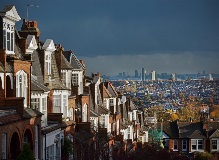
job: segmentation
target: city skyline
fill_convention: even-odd
[[[11,4],[15,5],[22,19],[27,17],[27,10],[28,8],[28,19],[37,21],[42,35],[40,38],[43,42],[48,38],[53,39],[56,44],[61,43],[65,50],[73,50],[79,59],[83,59],[87,67],[87,74],[89,75],[93,72],[99,72],[103,75],[114,75],[122,71],[132,73],[137,68],[143,67],[148,71],[154,70],[159,73],[165,72],[170,73],[177,73],[181,74],[202,72],[204,70],[208,73],[219,73],[218,69],[219,49],[219,23],[218,19],[219,15],[219,1],[215,0],[210,1],[204,0],[185,1],[165,0],[145,1],[139,0],[134,2],[129,0],[127,1],[118,1],[114,0],[105,2],[98,0],[91,1],[87,0],[81,1],[62,1],[54,0],[53,2],[40,0],[35,1],[31,0],[18,1],[16,0],[1,0],[1,10],[7,4]],[[22,20],[18,23],[17,30],[20,30]],[[27,4],[32,4],[36,6],[27,7]]]

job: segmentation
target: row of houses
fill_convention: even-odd
[[[7,6],[0,13],[0,137],[0,159],[16,159],[21,152],[25,143],[28,143],[36,159],[62,159],[66,158],[75,159],[111,159],[120,156],[127,156],[128,153],[133,151],[135,147],[132,142],[144,143],[149,141],[158,140],[163,143],[164,147],[174,152],[182,152],[189,153],[198,151],[219,152],[219,122],[214,122],[202,123],[204,122],[190,123],[172,122],[156,123],[156,116],[155,119],[156,128],[149,124],[148,119],[143,116],[143,112],[134,105],[130,97],[126,97],[121,93],[116,91],[112,83],[103,81],[99,73],[86,76],[86,66],[83,60],[79,60],[73,51],[65,51],[61,44],[55,44],[52,39],[48,39],[44,42],[40,41],[40,32],[37,21],[26,21],[24,18],[21,30],[15,29],[15,25],[21,19],[14,6]],[[70,154],[66,156],[64,153],[66,139],[71,142]],[[154,131],[159,128],[162,136],[156,136]]]
[[[20,32],[15,27],[16,23],[21,19],[14,6],[6,6],[0,13],[0,133],[1,137],[0,144],[0,159],[16,159],[21,152],[24,144],[28,143],[36,159],[60,159],[64,156],[62,152],[65,140],[68,139],[72,145],[70,155],[67,155],[72,159],[81,159],[112,158],[114,153],[115,148],[124,148],[124,140],[133,141],[139,139],[143,142],[147,142],[148,136],[146,130],[143,129],[143,113],[132,103],[131,99],[117,92],[110,82],[103,82],[99,73],[86,76],[86,66],[84,62],[78,59],[72,51],[65,51],[61,44],[56,45],[52,39],[48,39],[44,42],[40,41],[40,32],[37,21],[27,21],[24,19]]]

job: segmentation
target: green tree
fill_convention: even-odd
[[[24,145],[23,143],[23,148],[22,152],[18,155],[17,160],[35,160],[35,158],[31,149],[30,148],[29,144],[25,143]]]

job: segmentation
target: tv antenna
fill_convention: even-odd
[[[40,7],[38,5],[36,6],[37,5],[27,4],[27,7],[26,18],[28,22],[28,8],[31,7]]]

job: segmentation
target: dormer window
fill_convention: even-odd
[[[7,22],[2,22],[4,23],[3,26],[3,48],[6,49],[8,54],[14,53],[14,25],[6,23]]]
[[[0,11],[0,16],[2,20],[1,28],[2,30],[0,32],[3,33],[3,37],[1,37],[0,41],[0,45],[1,50],[2,48],[6,50],[6,54],[15,54],[14,51],[14,47],[15,39],[14,41],[15,34],[14,36],[15,30],[15,23],[21,19],[17,12],[16,7],[12,5],[9,5],[5,7],[3,11]]]
[[[46,67],[46,71],[47,75],[50,75],[51,73],[51,55],[46,55],[45,63]]]

